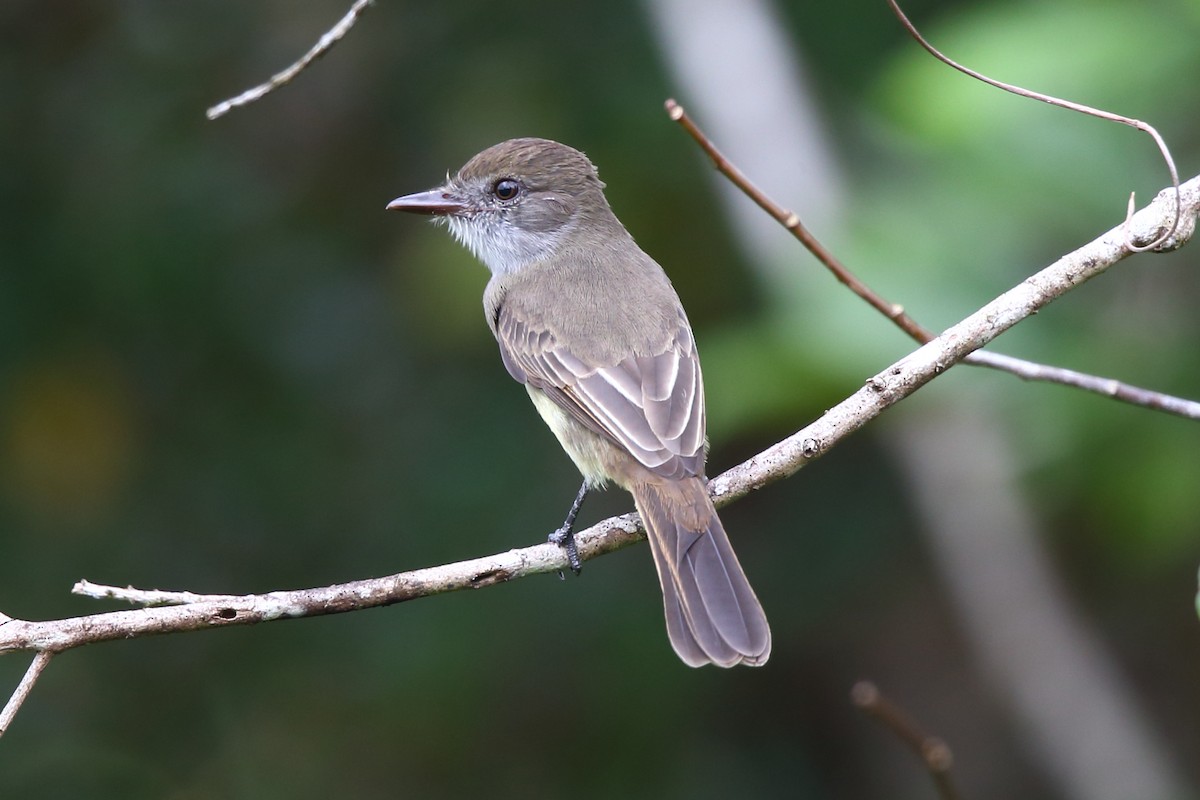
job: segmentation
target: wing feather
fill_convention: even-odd
[[[549,331],[521,317],[505,304],[498,310],[495,328],[505,366],[514,379],[545,391],[550,398],[583,425],[625,449],[643,465],[662,476],[675,478],[703,474],[705,438],[704,400],[700,367],[692,334],[681,311],[676,334],[662,352],[647,356],[632,355],[614,364],[589,364],[570,350]]]

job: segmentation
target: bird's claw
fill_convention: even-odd
[[[574,533],[570,526],[564,525],[548,535],[548,542],[556,544],[563,548],[566,554],[570,569],[577,576],[581,574],[582,563],[580,558]]]

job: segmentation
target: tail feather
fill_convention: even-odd
[[[713,662],[707,653],[702,649],[691,631],[686,613],[673,583],[669,581],[663,584],[664,607],[668,634],[673,647],[680,659],[689,666],[698,667]],[[656,543],[651,539],[651,547],[656,548]],[[656,558],[656,566],[660,561]]]
[[[726,667],[738,664],[761,665],[769,658],[771,641],[769,627],[761,607],[740,566],[701,479],[689,478],[679,481],[642,483],[632,487],[636,504],[646,526],[662,588],[669,637],[680,659],[693,666],[711,663]]]

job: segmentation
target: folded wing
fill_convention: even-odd
[[[647,468],[664,477],[676,479],[703,473],[704,459],[705,415],[702,378],[692,333],[680,311],[680,323],[665,350],[654,355],[631,355],[614,364],[589,364],[579,358],[549,332],[532,325],[506,307],[501,307],[496,319],[497,336],[506,368],[515,379],[540,389],[579,422],[625,449]]]

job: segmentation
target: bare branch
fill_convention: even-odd
[[[98,599],[111,599],[125,601],[135,605],[146,606],[191,604],[202,602],[236,602],[244,597],[236,595],[202,594],[186,591],[144,590],[130,586],[118,587],[94,583],[86,579],[81,579],[71,589],[72,594]]]
[[[667,99],[665,107],[671,119],[679,123],[708,156],[716,169],[769,215],[781,224],[843,284],[919,343],[928,343],[935,335],[906,313],[902,305],[887,301],[858,278],[808,231],[795,213],[781,206],[765,194],[730,161],[723,154],[675,100]],[[1062,368],[1047,366],[1014,357],[986,352],[970,353],[965,363],[1008,372],[1024,379],[1056,383],[1081,389],[1129,403],[1193,419],[1200,419],[1200,402],[1183,399],[1116,381]],[[1182,193],[1176,184],[1176,222],[1168,238],[1160,238],[1158,249],[1175,249],[1188,240],[1194,232],[1196,212],[1194,207],[1184,207]],[[1157,235],[1158,228],[1150,236]]]
[[[851,689],[851,699],[854,704],[894,734],[918,756],[925,765],[938,791],[938,796],[944,800],[956,800],[960,797],[950,776],[953,760],[952,751],[942,739],[927,734],[899,707],[887,699],[873,683],[862,680]]]
[[[183,604],[117,611],[43,622],[12,619],[0,623],[0,654],[16,651],[60,652],[83,645],[118,639],[259,623],[280,619],[327,615],[383,606],[462,589],[481,588],[519,578],[562,569],[566,563],[557,544],[539,545],[455,563],[325,587],[272,592],[258,595],[202,595],[104,587],[84,581],[76,585],[76,591],[128,600],[132,602],[171,602]],[[577,535],[581,558],[591,558],[639,540],[637,516],[625,515],[607,520]],[[195,603],[182,599],[188,596],[199,598]]]
[[[6,732],[16,714],[29,695],[36,682],[54,654],[46,651],[41,651],[36,654],[25,674],[8,701],[0,713],[0,737]]]
[[[783,226],[842,283],[878,311],[891,320],[913,339],[923,344],[933,339],[934,335],[906,314],[902,306],[888,302],[860,280],[805,228],[797,214],[781,206],[765,194],[726,157],[674,99],[667,99],[664,104],[669,117],[683,128],[704,151],[713,163],[715,168],[756,204]]]
[[[1165,232],[1152,238],[1148,243],[1139,246],[1131,235],[1126,237],[1126,246],[1136,252],[1160,249],[1175,233],[1183,212],[1179,177],[1174,161],[1164,140],[1154,127],[1142,121],[1030,90],[994,79],[952,60],[937,49],[916,29],[895,0],[887,0],[888,4],[910,35],[928,52],[940,61],[965,74],[989,85],[1017,95],[1088,115],[1130,126],[1150,135],[1156,144],[1167,166],[1175,194],[1175,212],[1170,225],[1165,226]],[[1129,206],[1130,217],[1134,206],[1134,198],[1131,194]]]
[[[314,61],[324,56],[353,26],[359,17],[375,0],[355,0],[349,11],[332,28],[325,32],[314,46],[297,61],[265,82],[249,89],[236,96],[223,101],[211,107],[205,112],[208,120],[214,120],[222,116],[234,108],[251,103],[291,81]]]
[[[354,611],[462,589],[480,588],[535,574],[558,571],[569,567],[561,547],[546,543],[481,558],[378,578],[319,588],[210,599],[192,603],[119,611],[48,621],[28,621],[0,616],[0,654],[26,650],[48,655],[96,642]],[[1039,309],[1131,254],[1124,244],[1125,226],[1119,226],[1010,289],[931,341],[868,380],[865,385],[808,426],[710,481],[709,489],[719,507],[792,474],[890,407]],[[628,514],[606,520],[577,535],[580,557],[586,560],[642,539],[636,515]],[[1150,205],[1129,220],[1135,235],[1156,231],[1169,215],[1169,192],[1164,192]],[[1180,187],[1186,208],[1193,217],[1200,206],[1200,180],[1198,176]],[[132,599],[137,591],[99,588],[101,594]],[[170,601],[172,594],[152,593],[143,596]],[[31,686],[36,674],[21,684]]]
[[[1128,403],[1194,420],[1200,420],[1200,402],[1177,397],[1138,387],[1113,379],[1100,377],[1064,368],[1045,365],[985,350],[980,350],[970,355],[964,362],[972,365],[988,367],[1009,373],[1026,380],[1051,382],[1087,391]]]
[[[728,492],[738,497],[787,476],[898,401],[1019,322],[1131,254],[1124,244],[1125,225],[1121,225],[1059,260],[1010,289],[895,364],[868,380],[864,387],[826,412],[819,420],[713,480],[709,489],[720,499]],[[1130,222],[1135,235],[1145,235],[1159,229],[1172,212],[1172,193],[1166,189],[1148,206],[1133,216]],[[1193,217],[1200,211],[1200,175],[1181,185],[1185,213]]]

